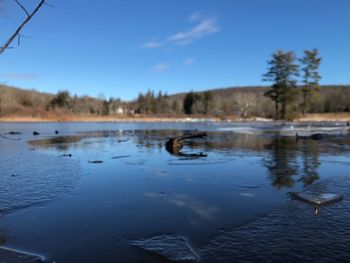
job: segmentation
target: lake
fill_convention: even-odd
[[[293,262],[331,262],[348,261],[350,257],[350,136],[344,133],[313,139],[302,136],[288,136],[296,130],[327,128],[332,131],[343,127],[344,123],[298,124],[199,122],[195,123],[0,123],[0,133],[7,137],[0,140],[0,246],[18,251],[23,251],[42,256],[46,262],[66,263],[93,262],[169,262],[169,260],[211,262],[288,261]],[[318,215],[314,216],[314,207],[292,199],[290,193],[297,192],[342,194],[345,198],[340,202],[321,208]],[[180,151],[170,152],[164,146],[169,138],[199,131],[207,132],[207,137],[184,141],[184,146]],[[33,131],[37,131],[40,135],[33,135]]]

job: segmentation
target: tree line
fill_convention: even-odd
[[[319,52],[316,48],[312,50],[305,50],[304,55],[300,60],[299,58],[300,65],[296,63],[297,60],[294,52],[290,51],[286,52],[282,51],[276,51],[268,62],[269,67],[267,72],[263,76],[264,81],[272,82],[272,88],[264,94],[274,102],[275,114],[275,119],[292,119],[298,116],[299,113],[305,114],[310,108],[314,104],[319,100],[319,81],[321,78],[318,71],[322,59],[319,56]],[[298,85],[298,79],[301,75],[301,85]]]
[[[34,90],[27,90],[11,87],[4,85],[0,85],[0,116],[9,116],[14,115],[19,116],[42,117],[48,117],[56,115],[81,115],[106,116],[111,114],[124,113],[126,108],[127,103],[117,98],[102,99],[103,95],[101,98],[96,98],[84,95],[83,96],[71,95],[69,91],[65,90],[58,91],[55,95],[46,93],[38,92]]]
[[[165,92],[149,90],[145,93],[140,93],[134,101],[122,101],[121,99],[112,97],[108,99],[102,94],[97,97],[72,95],[66,90],[60,91],[56,94],[39,93],[34,90],[26,90],[0,85],[0,116],[13,115],[24,116],[43,116],[61,114],[104,116],[111,115],[138,115],[173,116],[209,116],[226,118],[237,117],[243,118],[254,117],[259,117],[281,119],[293,119],[305,114],[312,113],[350,112],[350,86],[320,86],[319,81],[321,77],[318,70],[322,60],[317,49],[304,51],[303,57],[298,59],[293,52],[278,51],[273,54],[268,62],[267,72],[263,76],[263,80],[271,83],[270,87],[263,86],[218,89],[200,92],[192,92],[169,95]]]
[[[59,114],[85,115],[100,116],[115,115],[180,116],[207,116],[227,118],[246,118],[253,117],[276,118],[274,102],[266,94],[273,88],[269,87],[237,87],[198,92],[192,92],[171,95],[161,92],[148,91],[144,94],[140,93],[135,100],[126,102],[118,98],[104,98],[104,96],[95,97],[71,95],[67,90],[60,91],[55,94],[42,93],[37,91],[20,89],[0,84],[0,116],[14,115],[21,116],[43,116]],[[316,91],[317,100],[313,98],[311,103],[306,107],[305,113],[327,113],[350,112],[350,86],[344,85],[336,86],[318,86]],[[302,114],[303,94],[303,86],[295,88],[299,90],[298,99],[287,105],[287,116]]]

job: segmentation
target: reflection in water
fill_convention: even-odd
[[[320,165],[319,158],[319,145],[317,141],[309,139],[301,140],[294,140],[293,138],[283,137],[277,137],[265,146],[270,152],[270,156],[264,160],[264,164],[267,168],[269,172],[272,185],[278,188],[287,187],[292,187],[296,181],[294,177],[300,173],[300,177],[297,181],[302,182],[304,186],[310,185],[320,178],[317,171]],[[298,156],[303,160],[298,163]]]
[[[167,201],[168,202],[178,207],[179,208],[183,208],[188,209],[196,215],[202,219],[208,220],[212,220],[214,219],[214,215],[218,210],[218,208],[210,206],[209,206],[198,200],[197,200],[190,196],[185,194],[177,194],[171,195],[167,197],[162,193],[145,193],[145,196],[151,198],[159,198],[165,196]]]
[[[269,171],[269,175],[272,185],[278,188],[285,187],[292,187],[295,182],[292,177],[297,174],[298,170],[296,154],[297,146],[295,140],[288,138],[280,138],[276,137],[265,147],[272,152],[271,153],[270,156],[265,159],[264,163],[268,170]]]
[[[188,158],[195,159],[202,157],[207,157],[208,155],[201,152],[199,153],[185,153],[183,152],[179,149],[178,148],[166,147],[167,152],[175,156]]]
[[[332,156],[339,155],[336,161],[348,161],[348,143],[335,139],[315,140],[276,137],[270,133],[257,136],[227,132],[212,132],[204,139],[186,141],[184,147],[185,151],[167,152],[164,145],[168,138],[186,134],[185,130],[122,130],[78,133],[67,137],[58,137],[37,141],[35,152],[29,151],[23,142],[1,141],[0,176],[0,208],[10,209],[44,202],[48,205],[3,216],[0,222],[11,235],[6,245],[19,245],[39,252],[48,251],[51,261],[62,262],[117,262],[122,257],[126,257],[125,262],[163,262],[157,258],[143,261],[145,253],[141,254],[121,242],[116,245],[115,236],[120,240],[133,240],[171,232],[186,236],[195,244],[205,244],[208,237],[224,229],[238,226],[255,219],[259,215],[269,213],[272,207],[287,202],[285,192],[275,188],[296,186],[291,191],[305,192],[300,189],[301,184],[321,193],[329,189],[318,189],[314,183],[319,177],[318,173],[329,173],[328,167],[319,167],[319,160],[332,161]],[[288,210],[285,217],[273,217],[237,232],[237,228],[232,232],[236,239],[226,235],[202,251],[210,251],[220,248],[214,255],[230,257],[222,260],[207,260],[202,262],[231,262],[233,257],[239,261],[247,261],[253,250],[257,248],[256,257],[268,253],[259,261],[268,261],[284,247],[280,262],[289,252],[289,243],[283,243],[286,235],[295,236],[294,241],[300,238],[299,226],[305,223],[298,210],[292,211]],[[307,233],[303,248],[316,241],[320,248],[325,237]],[[329,229],[333,230],[334,223],[347,221],[338,220],[339,215],[335,215],[333,220],[325,220],[319,223],[331,222]],[[74,241],[66,244],[64,254],[59,246],[68,236]],[[306,227],[316,226],[316,234],[325,232],[314,221]],[[99,165],[89,165],[87,160],[100,160],[104,162]],[[339,226],[339,233],[345,233],[343,224]],[[331,184],[329,191],[338,193]],[[60,152],[63,145],[69,152]],[[338,205],[347,205],[347,198]],[[197,158],[205,156],[201,152],[208,153],[208,158]],[[57,202],[46,203],[56,197]],[[300,211],[306,210],[302,203],[300,207]],[[293,226],[294,218],[300,221]],[[327,208],[320,215],[327,214]],[[338,179],[334,184],[342,184]],[[267,243],[275,237],[279,239]],[[246,258],[239,258],[245,253]],[[60,158],[64,155],[71,158]],[[327,182],[320,187],[328,186]],[[196,157],[196,161],[188,160]],[[272,249],[275,253],[269,254]]]
[[[316,141],[312,140],[304,140],[303,143],[303,173],[300,179],[299,180],[303,182],[304,186],[310,185],[311,184],[315,181],[319,179],[319,175],[317,172],[317,170],[320,164],[319,159],[318,148],[318,144]]]
[[[232,132],[209,132],[206,137],[199,140],[190,140],[182,142],[186,150],[185,152],[182,147],[164,147],[169,138],[181,137],[185,134],[189,134],[189,131],[169,130],[135,130],[130,131],[126,130],[122,131],[112,131],[86,132],[77,135],[64,137],[60,136],[47,139],[29,142],[33,145],[53,147],[59,150],[65,149],[66,150],[70,147],[86,147],[90,144],[96,144],[100,141],[91,141],[91,138],[107,138],[110,145],[117,143],[128,143],[136,145],[140,149],[147,149],[150,153],[157,149],[160,153],[165,149],[169,153],[174,156],[180,157],[179,161],[202,158],[208,156],[206,152],[223,154],[227,159],[226,161],[221,159],[219,163],[212,159],[204,163],[208,164],[211,163],[215,164],[229,162],[234,157],[245,157],[250,151],[255,155],[261,155],[263,159],[263,164],[267,168],[271,185],[277,188],[292,187],[297,182],[302,182],[304,186],[310,185],[315,181],[319,179],[318,169],[320,164],[319,157],[320,154],[327,154],[331,151],[335,153],[344,151],[344,147],[339,147],[339,145],[345,145],[343,139],[327,139],[327,143],[317,141],[310,139],[301,139],[297,140],[291,137],[281,137],[268,134],[258,136],[254,135],[240,134]],[[173,164],[172,160],[168,163]],[[298,175],[299,179],[295,178]]]
[[[175,205],[180,208],[185,208],[190,209],[193,213],[202,218],[207,220],[211,220],[214,218],[214,214],[218,209],[214,207],[208,206],[201,202],[187,195],[183,194],[179,194],[175,195],[169,199],[169,202]]]
[[[52,137],[47,139],[43,139],[39,140],[29,141],[30,144],[36,146],[46,147],[50,147],[54,146],[59,150],[67,150],[71,145],[71,144],[80,142],[81,141],[83,137],[81,136],[73,135],[75,136],[62,136]]]

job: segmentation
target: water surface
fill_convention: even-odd
[[[19,124],[0,124],[0,132],[4,134],[15,131],[23,134],[6,136],[15,140],[0,139],[0,214],[0,233],[4,238],[6,247],[28,251],[45,256],[51,262],[168,262],[166,258],[131,245],[133,241],[161,235],[175,235],[185,237],[203,262],[230,262],[235,255],[241,261],[282,259],[277,256],[288,254],[293,261],[301,260],[312,261],[322,257],[325,261],[336,258],[343,259],[349,256],[349,230],[344,222],[349,222],[349,204],[347,196],[350,141],[347,135],[330,137],[319,140],[281,136],[278,130],[291,128],[289,123],[285,126],[259,123],[234,124],[228,123],[66,123]],[[288,191],[312,191],[340,193],[346,195],[343,202],[324,208],[316,219],[313,215],[313,208],[289,199]],[[168,152],[164,145],[168,138],[198,131],[207,131],[208,137],[187,141],[180,152]],[[39,132],[38,137],[31,134],[34,130]],[[343,127],[339,122],[333,127]]]

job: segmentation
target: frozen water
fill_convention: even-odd
[[[292,192],[292,197],[296,199],[297,200],[307,203],[319,206],[332,204],[340,201],[343,200],[343,196],[339,194],[329,193],[306,193]]]
[[[165,257],[173,261],[180,262],[199,262],[199,256],[190,245],[186,238],[178,235],[162,235],[149,238],[143,239],[141,240],[133,241],[132,244],[150,252],[156,253]]]
[[[4,248],[0,248],[0,262],[13,263],[35,263],[44,262],[42,257],[35,255],[10,249]]]

